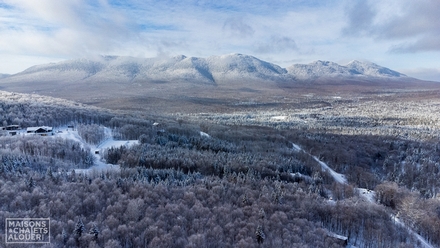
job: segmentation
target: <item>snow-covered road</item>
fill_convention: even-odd
[[[328,171],[335,181],[336,181],[342,184],[347,184],[347,180],[344,175],[336,172],[332,169],[325,163],[317,158],[316,156],[312,156],[315,161],[319,163],[324,171]]]
[[[324,162],[320,160],[315,156],[312,155],[304,150],[298,145],[294,143],[290,142],[293,150],[298,152],[302,151],[307,153],[308,155],[312,156],[313,159],[320,164],[323,171],[328,171],[335,181],[342,184],[347,184],[347,180],[345,176],[345,175],[338,173],[331,168]]]

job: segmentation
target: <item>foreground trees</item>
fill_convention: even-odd
[[[129,147],[113,147],[104,152],[105,162],[120,165],[121,171],[106,171],[78,174],[73,169],[86,168],[94,164],[94,155],[85,147],[74,141],[44,137],[0,137],[0,221],[12,217],[51,217],[51,244],[45,247],[342,247],[347,243],[356,247],[408,247],[417,244],[416,237],[401,225],[397,225],[393,215],[434,245],[440,246],[440,204],[437,200],[440,151],[437,140],[414,140],[385,135],[343,134],[322,127],[305,129],[288,127],[284,129],[260,126],[220,125],[198,122],[193,123],[172,117],[162,119],[127,116],[123,117],[85,108],[77,111],[70,108],[52,107],[60,112],[65,109],[53,123],[77,123],[84,140],[98,144],[109,127],[118,139],[138,139],[140,144]],[[11,101],[2,106],[6,124],[47,124],[39,116],[56,114],[49,104],[36,105],[34,112],[43,114],[29,116],[32,103]],[[336,171],[346,175],[349,184],[338,183],[312,156],[318,157]],[[349,124],[353,126],[360,124],[373,128],[368,119],[332,118],[330,125]],[[357,193],[358,186],[376,191],[376,199],[371,199]],[[4,239],[4,225],[0,225],[0,237]],[[305,118],[322,118],[316,114]],[[302,148],[297,150],[292,143]]]
[[[94,175],[58,175],[53,178],[43,175],[33,174],[35,185],[30,193],[24,180],[30,175],[14,173],[4,173],[0,178],[3,185],[8,181],[8,187],[2,187],[1,198],[2,204],[0,214],[1,219],[11,216],[51,216],[51,227],[52,245],[75,247],[142,247],[146,246],[163,247],[256,247],[302,247],[306,246],[321,247],[340,247],[337,241],[328,237],[329,232],[350,237],[350,242],[359,247],[368,244],[378,247],[395,247],[407,242],[413,242],[404,229],[395,226],[383,207],[374,207],[366,203],[352,204],[361,200],[357,197],[335,203],[307,191],[307,185],[247,177],[239,181],[233,179],[232,175],[227,175],[222,179],[215,177],[201,177],[195,174],[181,175],[180,179],[168,177],[150,181],[142,175],[160,175],[163,170],[143,169],[128,169],[121,173],[109,173]],[[279,190],[283,191],[281,200],[274,197]]]

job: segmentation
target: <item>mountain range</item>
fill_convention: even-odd
[[[328,61],[316,61],[309,64],[295,64],[286,68],[264,61],[252,56],[240,54],[229,54],[204,58],[180,56],[170,57],[141,58],[118,56],[100,56],[95,58],[67,60],[61,62],[33,66],[19,73],[0,77],[0,90],[12,92],[37,94],[77,101],[98,106],[119,109],[140,109],[154,111],[165,108],[174,108],[169,111],[180,111],[183,107],[197,111],[211,106],[215,112],[226,106],[248,102],[278,102],[283,99],[293,99],[312,94],[339,95],[345,92],[350,95],[363,92],[372,93],[385,92],[396,89],[415,90],[438,88],[439,84],[415,79],[398,72],[370,62],[353,61],[344,66]]]
[[[120,83],[137,82],[185,82],[215,85],[222,82],[241,80],[287,82],[308,81],[325,78],[358,80],[373,79],[409,79],[403,74],[370,62],[353,61],[344,66],[328,61],[318,61],[308,64],[295,64],[287,68],[283,68],[275,64],[264,61],[252,56],[240,54],[229,54],[220,56],[212,56],[207,58],[187,57],[183,55],[172,57],[142,58],[110,56],[103,56],[92,59],[83,59],[69,60],[61,62],[34,66],[14,75],[6,75],[0,79],[0,86],[11,83],[36,82],[51,82],[55,81],[68,83],[73,82],[103,82],[116,81]]]

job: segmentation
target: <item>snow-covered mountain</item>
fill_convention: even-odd
[[[362,62],[354,60],[349,63],[345,67],[349,68],[351,73],[353,73],[357,75],[361,75],[375,77],[405,77],[407,76],[403,74],[398,72],[378,65],[370,62]]]
[[[90,59],[83,59],[71,60],[43,65],[34,66],[20,73],[13,75],[10,80],[22,82],[22,81],[31,80],[38,82],[56,81],[73,82],[116,82],[125,83],[139,80],[156,82],[179,81],[188,81],[195,82],[212,83],[212,80],[203,63],[198,63],[197,58],[188,58],[184,56],[180,56],[168,58],[151,58],[145,59],[129,57],[106,56]]]
[[[384,67],[378,65],[370,62],[353,61],[348,64],[344,66],[338,64],[333,62],[327,61],[321,61],[319,60],[309,64],[295,64],[287,68],[288,73],[292,75],[299,80],[310,80],[320,78],[343,78],[347,79],[366,78],[372,78],[376,79],[385,78],[406,78],[406,75],[400,73]]]
[[[207,58],[187,57],[183,55],[172,57],[142,58],[110,56],[104,56],[92,59],[83,59],[69,60],[61,62],[34,66],[20,73],[0,79],[0,84],[32,82],[84,83],[115,82],[120,84],[138,82],[183,82],[214,85],[220,82],[225,82],[237,80],[284,82],[306,81],[320,78],[363,79],[368,78],[381,79],[391,79],[408,78],[403,74],[369,62],[353,61],[344,66],[328,61],[318,61],[308,64],[295,64],[287,68],[283,68],[279,66],[248,55],[236,54],[229,54],[220,56],[212,56]]]
[[[239,54],[228,54],[230,55],[217,56],[213,56],[206,59],[207,63],[212,74],[215,79],[219,80],[224,79],[228,80],[237,79],[250,79],[257,80],[255,79],[275,81],[283,79],[287,74],[287,70],[277,65],[267,62],[258,59],[252,56]]]

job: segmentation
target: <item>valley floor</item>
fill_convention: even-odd
[[[299,98],[283,96],[268,96],[243,100],[234,97],[221,99],[186,98],[191,104],[186,111],[174,111],[185,106],[163,106],[150,113],[146,109],[156,105],[143,106],[144,102],[131,110],[110,110],[41,97],[36,105],[36,96],[1,93],[0,112],[4,125],[33,126],[54,126],[53,135],[46,137],[22,134],[0,136],[0,220],[15,217],[51,217],[51,243],[42,247],[329,247],[440,247],[440,184],[437,179],[440,175],[440,101],[435,92],[396,92],[350,95],[339,92],[320,96],[314,92],[303,92]],[[4,225],[0,225],[1,242],[6,240]],[[66,127],[73,122],[76,129]]]

